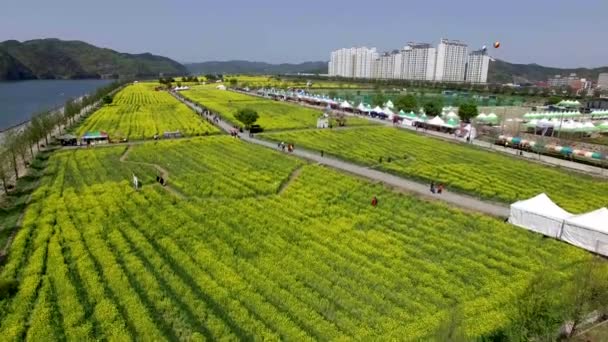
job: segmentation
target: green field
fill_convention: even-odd
[[[306,80],[282,79],[278,77],[268,76],[235,75],[234,75],[224,75],[224,81],[229,83],[231,79],[235,79],[239,86],[257,88],[300,88],[304,89],[308,88],[317,89],[352,89],[371,88],[372,86],[368,84],[334,81],[312,80],[309,87]]]
[[[219,133],[218,129],[203,120],[185,105],[166,92],[154,90],[156,83],[139,83],[128,86],[115,95],[113,103],[105,106],[86,119],[77,131],[78,136],[88,131],[106,131],[113,140],[125,138],[134,139],[151,139],[156,133],[162,136],[163,132],[179,130],[183,135],[192,136]]]
[[[322,150],[326,153],[403,176],[428,182],[433,181],[446,184],[449,190],[465,192],[485,198],[508,202],[528,198],[544,192],[560,205],[573,212],[581,212],[590,211],[608,205],[608,182],[603,180],[544,166],[503,155],[456,143],[451,143],[390,127],[368,127],[343,130],[315,130],[304,133],[292,132],[281,132],[263,135],[269,139],[294,143],[298,146],[315,150]]]
[[[182,91],[181,94],[214,112],[220,113],[227,120],[234,123],[238,123],[234,116],[239,109],[248,108],[256,110],[260,117],[256,123],[266,130],[308,128],[312,128],[316,127],[318,117],[322,114],[321,110],[312,109],[289,103],[276,101],[229,91],[215,89],[209,86],[196,86],[187,91]],[[370,125],[369,121],[364,119],[348,117],[346,126],[366,125]]]
[[[119,147],[61,151],[52,155],[40,186],[35,192],[0,278],[19,280],[19,291],[12,298],[0,300],[0,335],[3,341],[27,339],[40,341],[67,340],[326,340],[428,340],[457,302],[462,306],[466,331],[471,338],[484,335],[505,326],[514,309],[513,301],[532,278],[544,269],[556,270],[564,280],[578,263],[589,258],[586,252],[514,227],[495,219],[420,200],[350,176],[224,136],[188,139]],[[154,182],[159,167],[168,173],[169,186],[164,188]],[[133,172],[143,181],[143,188],[136,192],[129,183]],[[375,208],[368,205],[372,195],[378,196],[380,204]]]

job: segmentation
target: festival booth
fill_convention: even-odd
[[[552,201],[546,194],[542,193],[532,198],[513,203],[510,207],[510,215],[508,221],[513,225],[551,237],[559,239],[565,219],[572,217],[572,214],[564,210]]]
[[[340,104],[339,108],[345,111],[351,112],[353,111],[353,107],[345,100]]]
[[[90,131],[92,132],[87,132],[83,135],[81,139],[84,145],[94,144],[102,144],[109,143],[109,138],[108,134],[104,131]]]
[[[563,231],[561,235],[561,240],[565,241],[571,244],[608,257],[608,209],[604,207],[594,211],[580,215],[573,216],[566,219],[563,226]]]
[[[390,120],[392,121],[395,116],[395,115],[391,110],[391,109],[387,107],[383,109],[383,113],[387,116],[388,120]]]
[[[77,136],[70,134],[66,134],[57,138],[60,142],[62,146],[73,146],[77,145]]]
[[[382,119],[385,119],[387,116],[382,109],[378,106],[377,106],[369,112],[372,117],[378,117]]]

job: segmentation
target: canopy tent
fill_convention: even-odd
[[[604,207],[594,211],[580,215],[573,216],[565,220],[561,239],[571,244],[596,253],[606,256],[608,255],[608,209]]]
[[[352,109],[352,105],[350,105],[346,100],[344,101],[340,104],[340,108],[345,109]]]
[[[392,119],[394,115],[394,114],[389,107],[383,109],[383,113],[387,115],[389,119]]]
[[[361,111],[362,112],[366,112],[368,111],[368,107],[364,104],[362,102],[357,106],[357,110]]]
[[[542,193],[532,198],[513,203],[510,207],[510,211],[509,222],[514,225],[554,238],[559,238],[564,220],[572,216],[572,214],[562,209],[549,198],[546,194]]]
[[[450,118],[446,121],[445,125],[452,128],[458,126],[460,122],[457,118]]]
[[[427,124],[437,126],[443,126],[445,125],[445,121],[438,116],[435,116],[435,117],[428,121],[427,120]]]
[[[390,100],[388,100],[385,104],[384,106],[387,108],[392,109],[394,108],[394,105],[392,101]]]
[[[456,118],[460,117],[453,111],[451,111],[444,116],[449,119],[452,118]]]
[[[370,111],[376,113],[377,113],[381,114],[379,113],[384,113],[382,109],[383,108],[381,108],[378,106],[377,106]]]
[[[608,122],[604,122],[602,123],[597,126],[596,127],[600,130],[598,131],[604,132],[608,132]]]
[[[108,139],[108,134],[104,131],[89,131],[84,134],[82,138],[84,140],[94,140],[101,139],[99,140]]]
[[[399,113],[400,116],[407,119],[412,120],[418,120],[419,118],[415,113],[411,111],[412,112],[405,113],[402,109]]]
[[[484,113],[480,113],[476,118],[478,120],[484,121],[487,117],[488,116]]]
[[[557,102],[557,106],[564,107],[580,107],[581,105],[582,104],[578,101],[574,100],[563,100],[558,103]]]

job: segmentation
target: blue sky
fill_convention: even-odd
[[[330,51],[336,48],[365,45],[384,50],[402,47],[408,41],[430,42],[436,44],[441,37],[463,40],[474,48],[499,40],[503,44],[500,49],[490,51],[493,56],[513,62],[563,67],[608,65],[608,0],[509,0],[505,1],[455,0],[394,1],[390,0],[324,0],[291,1],[265,0],[246,1],[168,0],[106,0],[102,1],[70,0],[3,0],[0,9],[0,40],[14,39],[23,40],[47,37],[82,40],[123,52],[150,52],[171,57],[181,62],[238,59],[274,62],[299,62],[313,60],[328,60]]]

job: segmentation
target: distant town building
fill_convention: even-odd
[[[485,50],[477,50],[470,53],[468,59],[466,70],[466,76],[465,81],[469,83],[483,84],[487,82],[487,78],[489,65],[489,58]]]
[[[437,55],[434,81],[451,82],[463,82],[465,78],[465,68],[467,61],[467,53],[468,47],[465,43],[455,40],[441,39],[441,40],[437,48]]]
[[[575,73],[572,73],[568,76],[555,75],[553,78],[549,78],[547,83],[549,87],[570,87],[572,83],[579,80],[576,75]]]
[[[600,73],[598,77],[597,86],[603,89],[608,89],[608,73]]]

